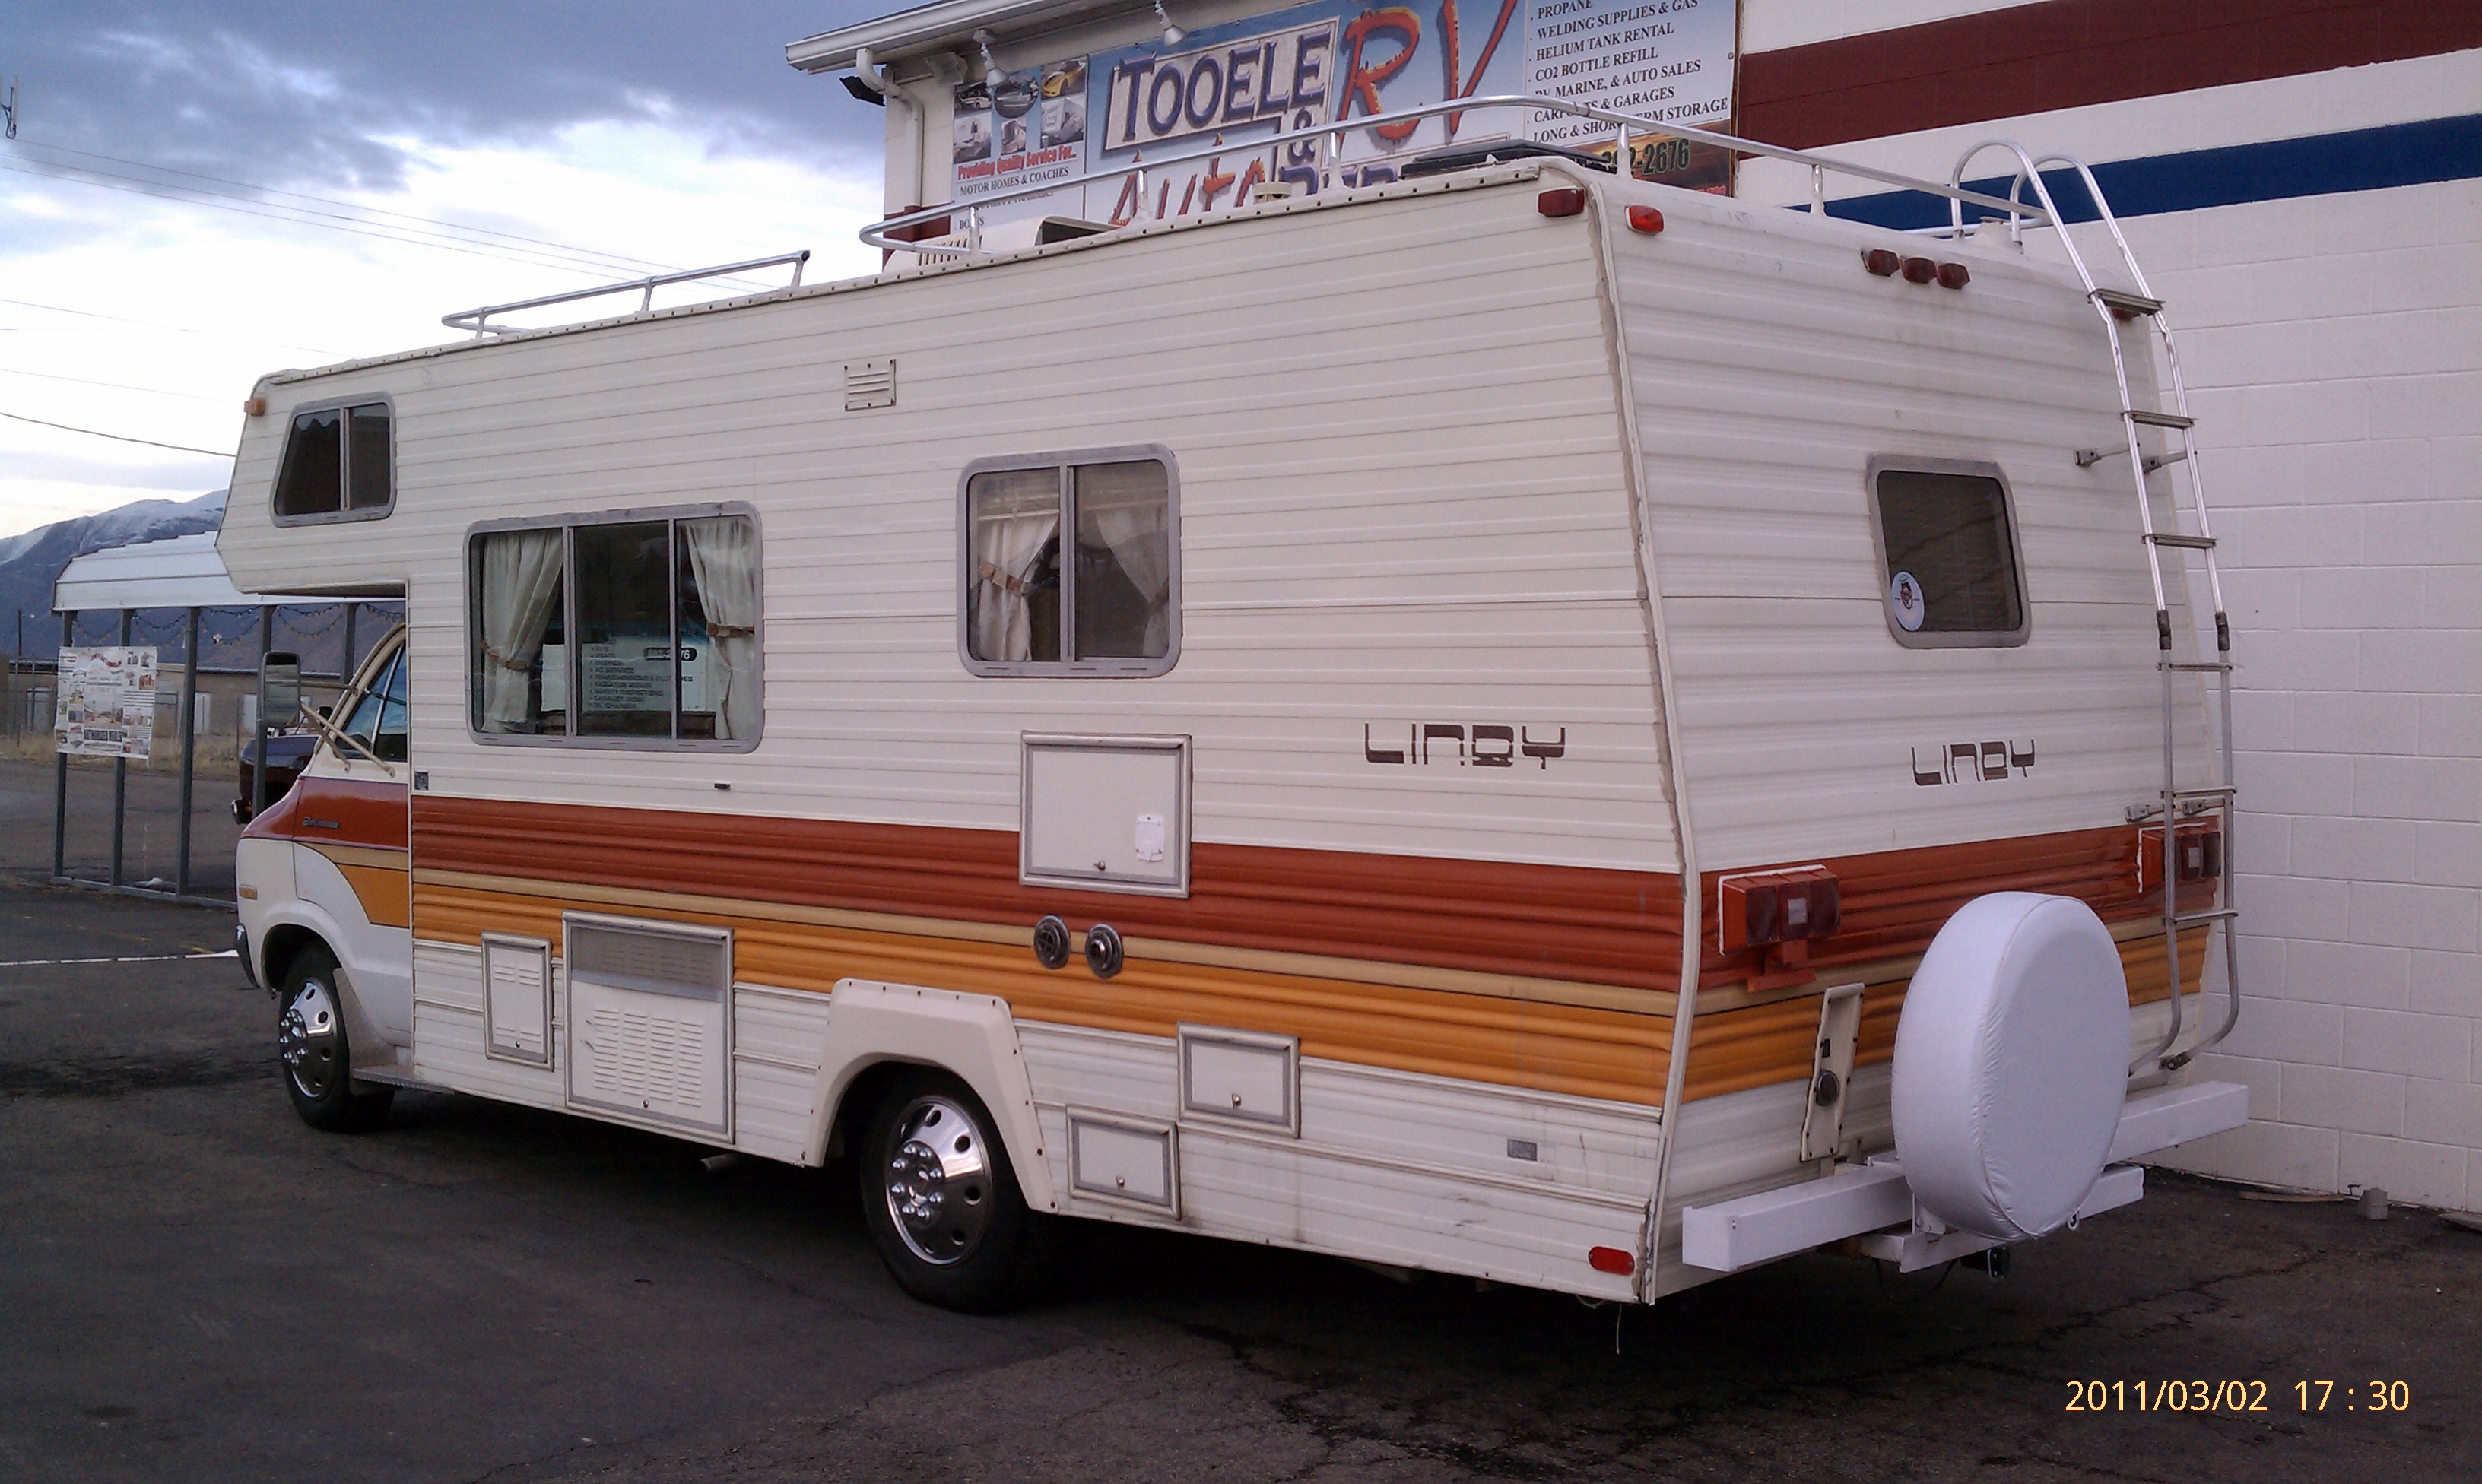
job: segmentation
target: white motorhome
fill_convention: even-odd
[[[2181,1076],[2238,1000],[2203,996],[2210,937],[2223,932],[2231,797],[2209,699],[2231,672],[2220,605],[2190,605],[2213,560],[2177,379],[2156,386],[2162,310],[2118,250],[2100,277],[2060,230],[2030,157],[2020,205],[1941,183],[1959,226],[1916,236],[1681,190],[1513,147],[1438,173],[1279,195],[1017,247],[917,211],[870,230],[898,254],[879,275],[526,331],[477,326],[473,341],[263,378],[237,461],[219,550],[248,589],[402,595],[408,623],[363,668],[307,773],[240,845],[245,959],[277,996],[291,1096],[323,1128],[372,1123],[397,1086],[447,1089],[611,1121],[798,1165],[850,1154],[883,1255],[909,1291],[962,1308],[1007,1303],[1069,1218],[1135,1223],[1632,1302],[1835,1242],[1913,1268],[2035,1237],[2140,1195],[2138,1156],[2241,1121],[2245,1090]]]

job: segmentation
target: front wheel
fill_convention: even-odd
[[[351,1049],[335,983],[335,963],[323,949],[307,948],[294,954],[279,1000],[277,1043],[286,1089],[299,1115],[310,1126],[328,1132],[358,1132],[380,1125],[394,1096],[392,1087],[356,1093],[351,1075]]]
[[[919,1300],[961,1312],[991,1313],[1014,1307],[1040,1292],[1056,1271],[1067,1246],[1066,1222],[1027,1208],[987,1108],[960,1080],[926,1069],[908,1073],[890,1084],[875,1109],[857,1159],[862,1207],[880,1256],[901,1288]]]

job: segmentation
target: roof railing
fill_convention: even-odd
[[[1073,178],[1042,182],[985,195],[970,202],[947,202],[884,219],[860,230],[861,242],[884,250],[939,254],[944,257],[986,256],[980,245],[984,212],[990,207],[1095,182],[1135,178],[1143,199],[1146,170],[1301,142],[1317,142],[1319,178],[1324,182],[1339,165],[1344,141],[1354,132],[1388,124],[1488,110],[1534,110],[1610,124],[1624,138],[1636,134],[1660,135],[1802,166],[1811,172],[1813,214],[1826,212],[1825,177],[1832,173],[1924,193],[1963,205],[1974,205],[2010,220],[2012,229],[2057,224],[2044,207],[1856,163],[1538,94],[1512,93],[1452,99],[1229,142],[1222,141],[1160,157],[1092,169]],[[937,222],[951,222],[962,214],[964,227],[944,237],[912,241],[890,235]]]
[[[637,314],[650,313],[655,289],[678,283],[714,279],[752,270],[790,265],[793,271],[788,288],[799,288],[810,251],[804,248],[796,252],[646,277],[462,311],[443,316],[440,323],[452,328],[471,330],[475,338],[513,333],[539,326],[497,326],[488,324],[492,316],[635,291],[643,294]]]

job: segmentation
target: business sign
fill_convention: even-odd
[[[59,651],[56,709],[56,748],[62,754],[148,759],[154,731],[157,648],[147,646],[66,647]]]
[[[1108,169],[1125,173],[990,208],[986,224],[1056,215],[1114,224],[1195,215],[1246,202],[1260,183],[1286,182],[1300,195],[1393,181],[1406,159],[1445,145],[1519,138],[1611,155],[1620,130],[1609,124],[1544,109],[1453,112],[1278,145],[1253,143],[1280,133],[1466,97],[1531,92],[1661,122],[1718,128],[1730,122],[1737,20],[1734,0],[1439,0],[1436,11],[1350,0],[1314,1],[1187,34],[1176,47],[1154,40],[1012,73],[996,88],[979,79],[957,90],[953,200],[964,204],[1010,189]],[[1650,132],[1631,138],[1635,172],[1700,189],[1729,190],[1729,153]],[[1224,146],[1204,159],[1160,168],[1148,161],[1202,147]]]
[[[1007,74],[996,88],[982,78],[957,90],[953,130],[954,182],[951,200],[964,203],[988,195],[1052,180],[1069,180],[1085,172],[1088,104],[1087,69],[1083,58]]]

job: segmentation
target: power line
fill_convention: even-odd
[[[402,213],[270,186],[62,146],[38,144],[27,146],[51,153],[72,155],[233,187],[263,195],[290,197],[371,217],[383,217],[540,247],[597,260],[602,264],[626,266],[657,273],[678,271],[673,266],[580,247],[572,245],[408,213]]]
[[[10,298],[0,297],[0,303],[80,317],[188,334],[233,340],[341,358],[341,353],[330,349],[259,339],[229,330],[210,330]]]
[[[530,237],[373,207],[58,146],[25,146],[88,158],[236,189],[217,190],[92,166],[21,157],[16,163],[0,163],[0,169],[143,195],[398,242],[578,272],[636,276],[673,270],[666,265]],[[266,197],[284,196],[335,210],[318,210]],[[749,279],[723,280],[755,287]]]
[[[0,411],[1,418],[119,441],[220,457],[232,457],[232,451],[215,451],[112,433]]]
[[[323,220],[323,214],[301,214],[295,209],[254,210],[243,201],[162,182],[151,182],[78,167],[53,167],[44,162],[0,162],[0,169],[91,187],[142,195],[187,204],[210,206],[247,216],[323,228],[382,240],[583,273],[623,272],[610,265],[590,265],[531,251],[496,250],[488,247],[377,229],[377,223],[356,223],[356,219]]]
[[[58,381],[214,403],[225,401],[220,397],[88,378],[0,366],[0,374],[40,378]]]

